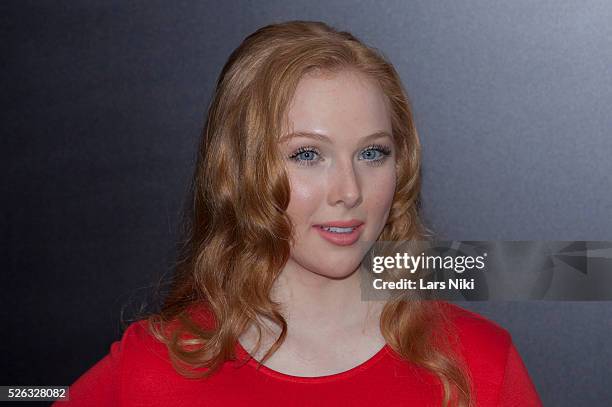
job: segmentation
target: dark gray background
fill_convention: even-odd
[[[121,310],[131,316],[158,278],[171,270],[179,215],[195,160],[195,150],[215,80],[230,53],[247,34],[268,23],[294,19],[321,20],[350,31],[385,54],[395,64],[410,95],[423,146],[424,164],[423,202],[427,221],[440,235],[457,240],[612,240],[612,114],[612,3],[605,1],[391,1],[307,1],[293,2],[206,1],[0,2],[2,58],[2,205],[3,238],[2,295],[2,384],[67,385],[108,352],[111,341],[119,339]],[[524,302],[520,303],[461,303],[509,329],[546,406],[605,406],[612,400],[611,303]]]

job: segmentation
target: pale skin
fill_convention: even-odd
[[[344,71],[334,74],[309,74],[301,79],[288,112],[289,127],[283,136],[298,133],[312,133],[324,136],[317,138],[298,136],[280,138],[279,147],[285,162],[291,186],[291,196],[287,212],[295,227],[295,243],[291,249],[291,255],[275,284],[271,295],[273,300],[282,304],[283,313],[288,325],[288,335],[279,350],[263,364],[269,368],[290,375],[311,377],[328,375],[343,372],[361,364],[378,352],[386,344],[378,326],[383,302],[362,301],[358,269],[365,253],[380,234],[387,220],[395,189],[396,177],[396,150],[393,142],[388,100],[376,82],[360,73]],[[322,238],[314,227],[321,222],[355,219],[365,222],[358,242],[349,246],[338,246]],[[280,332],[280,328],[262,320],[269,329],[263,331],[262,346],[258,354],[253,353],[258,333],[253,326],[239,338],[240,344],[257,359],[261,359]],[[383,133],[374,138],[367,136]]]

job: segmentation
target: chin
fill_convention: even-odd
[[[331,278],[335,278],[339,279],[344,278],[349,276],[359,268],[362,259],[358,259],[349,261],[345,257],[340,263],[330,262],[319,266],[311,268],[312,271],[320,275]]]

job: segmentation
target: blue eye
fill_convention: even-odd
[[[313,147],[301,147],[293,153],[289,158],[296,162],[299,165],[313,165],[315,162],[314,156],[319,154],[318,150]]]
[[[365,158],[372,165],[381,165],[384,161],[391,153],[391,149],[386,146],[375,144],[377,145],[372,145],[367,148],[362,152],[361,156]]]
[[[362,155],[365,159],[378,160],[384,155],[381,151],[373,149],[370,149],[363,152]],[[378,153],[378,155],[376,154],[374,153]]]

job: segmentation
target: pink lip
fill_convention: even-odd
[[[348,246],[354,244],[358,239],[365,224],[361,223],[350,233],[336,233],[324,230],[320,225],[313,226],[322,237],[328,241],[336,245],[341,246]],[[338,223],[333,223],[330,225],[326,225],[324,226],[347,227],[351,227],[356,224],[345,226],[339,226]],[[344,222],[345,224],[350,222]]]

